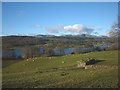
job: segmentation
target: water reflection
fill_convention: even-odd
[[[24,49],[14,49],[2,51],[2,53],[1,57],[4,58],[9,58],[7,57],[11,58],[9,57],[24,58],[25,59],[30,58],[44,56],[49,56],[62,55],[71,54],[85,52],[91,52],[92,50],[92,48],[68,48],[64,49],[54,48],[46,48],[42,49],[44,48],[35,47],[31,47],[27,46],[29,47],[24,47]],[[112,46],[110,45],[98,45],[96,46],[93,47],[97,49],[100,48],[104,48]]]
[[[110,45],[95,45],[94,47],[104,48],[112,46]]]

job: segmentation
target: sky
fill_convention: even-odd
[[[36,35],[41,34],[48,35],[58,35],[56,36],[62,35],[66,35],[70,34],[75,35],[83,34],[100,35],[104,35],[111,30],[111,25],[118,20],[118,3],[116,2],[3,2],[2,5],[2,35]]]

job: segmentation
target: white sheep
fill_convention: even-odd
[[[62,63],[65,63],[63,60]]]
[[[52,57],[49,57],[50,60]]]

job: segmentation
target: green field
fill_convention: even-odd
[[[41,57],[25,60],[14,63],[7,64],[3,63],[3,74],[2,78],[3,80],[2,82],[3,88],[117,88],[118,86],[118,69],[114,68],[111,67],[116,66],[117,66],[118,62],[118,52],[117,50],[115,51],[110,51],[94,52],[83,54],[77,54],[69,55],[54,57]],[[88,58],[94,58],[98,61],[93,65],[97,66],[98,64],[98,66],[102,65],[107,67],[109,68],[103,68],[89,69],[81,69],[74,65],[78,64],[77,63],[77,61],[84,60],[85,60]],[[66,67],[70,67],[71,68],[66,68]],[[8,62],[5,63],[9,63],[9,60]],[[64,63],[61,62],[64,61]],[[72,67],[73,65],[75,66],[73,67]]]

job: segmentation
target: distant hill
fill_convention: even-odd
[[[74,35],[70,34],[66,35],[62,35],[58,36],[54,35],[47,35],[40,34],[36,35],[32,35],[34,36],[30,35],[32,36],[24,35],[20,36],[23,37],[62,37],[60,36],[69,37],[97,37],[108,38],[108,36],[102,36],[104,35],[100,36],[92,35],[86,34]],[[16,37],[20,35],[10,35],[9,34],[9,38],[11,36]],[[8,37],[8,36],[1,36],[4,37]]]
[[[31,36],[3,36],[2,39],[2,48],[6,48],[17,47],[23,47],[29,45],[27,46],[36,45],[43,45],[47,43],[45,42],[49,40],[48,39],[42,38],[38,38]]]
[[[35,37],[55,37],[55,35],[46,35],[38,34],[40,35],[35,35]]]
[[[33,46],[46,47],[53,48],[57,47],[58,49],[58,47],[65,48],[78,46],[92,44],[100,44],[104,42],[106,43],[110,42],[109,43],[113,42],[104,36],[100,37],[102,36],[97,37],[99,36],[94,36],[85,34],[79,35],[65,35],[61,36],[49,35],[43,35],[39,34],[41,35],[29,36],[18,36],[14,35],[10,36],[2,36],[2,47],[3,49],[18,48],[22,48],[26,46]]]
[[[82,34],[80,35],[64,35],[62,36],[71,37],[98,37],[107,38],[109,36],[99,36],[86,34]]]

